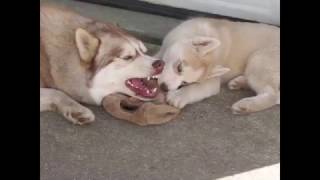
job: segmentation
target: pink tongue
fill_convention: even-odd
[[[145,87],[140,79],[133,79],[131,80],[132,84],[134,84],[137,89],[146,91],[146,87]]]
[[[150,89],[149,90],[142,81],[141,79],[132,79],[131,82],[134,86],[135,92],[136,92],[138,96],[139,95],[146,97],[154,97],[156,95],[156,91],[154,92],[152,92],[152,88]]]

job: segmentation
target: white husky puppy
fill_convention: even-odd
[[[232,105],[233,113],[238,114],[250,113],[266,109],[276,104],[280,104],[280,28],[268,25],[256,23],[233,22],[225,20],[220,20],[209,18],[195,18],[184,22],[168,33],[163,42],[161,49],[155,56],[165,61],[166,65],[158,81],[160,86],[163,90],[168,91],[167,100],[171,105],[181,108],[188,104],[196,102],[216,94],[220,92],[220,84],[228,81],[228,87],[233,90],[247,88],[254,90],[258,94],[253,97],[244,98]]]

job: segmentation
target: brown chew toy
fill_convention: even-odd
[[[126,121],[137,124],[141,126],[152,125],[156,125],[165,123],[173,119],[180,113],[179,109],[169,105],[165,103],[163,99],[164,99],[163,95],[159,96],[155,101],[142,101],[136,98],[131,97],[118,93],[106,96],[103,100],[102,104],[105,110],[113,116],[119,119],[128,120]]]

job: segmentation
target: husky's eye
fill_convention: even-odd
[[[128,55],[122,58],[125,60],[132,60],[133,58],[133,56],[132,55]]]
[[[177,72],[180,73],[182,72],[182,63],[179,63],[177,67]]]

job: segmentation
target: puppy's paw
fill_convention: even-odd
[[[248,114],[252,112],[253,112],[252,103],[252,99],[248,98],[245,98],[237,102],[232,105],[232,113],[235,114]]]
[[[66,108],[62,109],[62,113],[65,118],[69,120],[73,123],[78,125],[82,125],[86,124],[91,123],[95,120],[95,116],[92,111],[85,107],[80,105],[72,105],[74,106],[64,107]]]
[[[239,76],[235,78],[230,81],[229,80],[228,87],[231,90],[238,90],[242,89],[246,87],[246,80],[244,76]]]
[[[240,87],[238,82],[237,84],[237,81],[233,81],[233,80],[228,83],[228,88],[231,90],[237,90],[241,89],[241,85]]]
[[[185,91],[182,91],[182,88],[181,90],[169,91],[166,98],[168,103],[173,106],[178,108],[181,109],[186,106],[186,105],[190,103],[188,95],[186,95]]]

